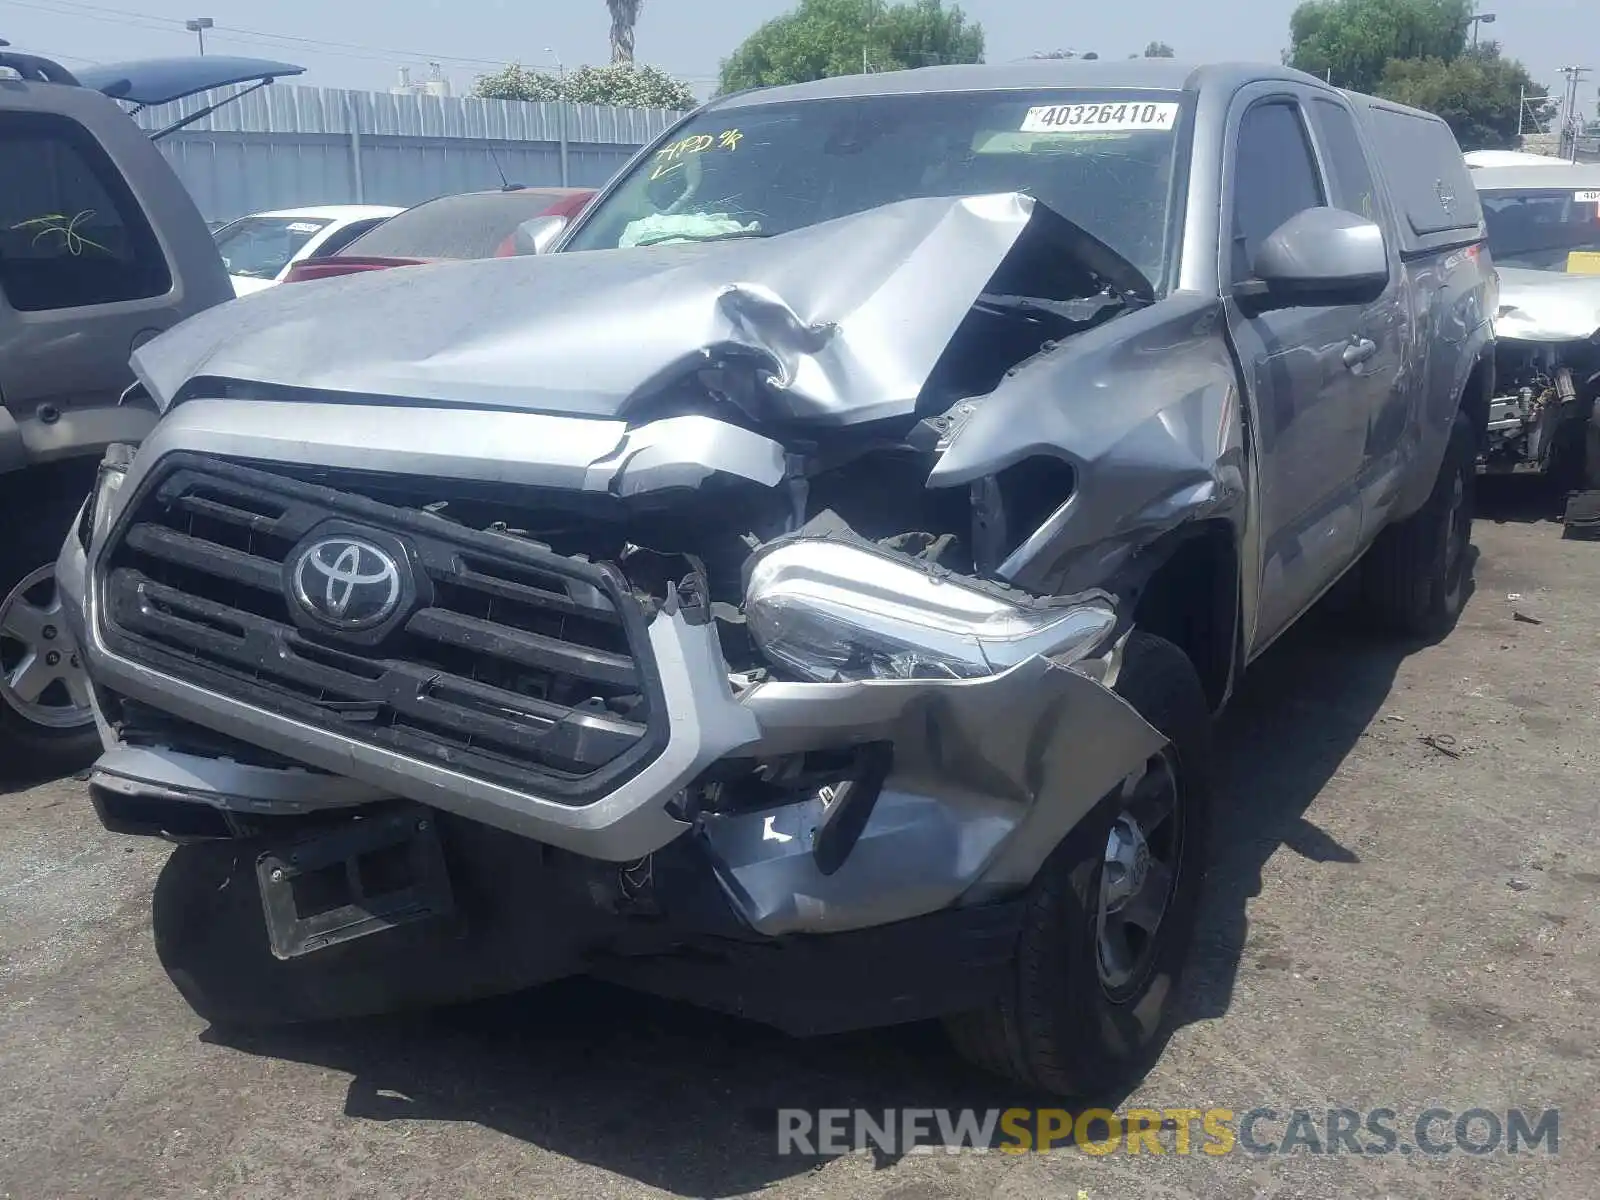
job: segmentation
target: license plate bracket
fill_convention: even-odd
[[[452,916],[456,909],[433,811],[406,804],[259,854],[256,871],[272,953],[279,959],[290,959],[404,925]]]

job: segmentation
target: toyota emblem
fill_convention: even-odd
[[[323,623],[342,630],[358,630],[380,625],[398,610],[402,594],[401,569],[393,555],[369,541],[343,536],[332,536],[313,542],[301,552],[292,569],[293,597],[310,616]]]

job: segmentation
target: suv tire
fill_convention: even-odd
[[[1470,542],[1476,475],[1476,439],[1470,419],[1463,412],[1455,417],[1441,466],[1429,498],[1416,513],[1382,530],[1360,565],[1363,606],[1367,615],[1382,627],[1400,634],[1432,639],[1444,636],[1454,627],[1466,599],[1471,567]]]
[[[949,1017],[945,1026],[958,1052],[980,1068],[1059,1095],[1082,1096],[1141,1077],[1159,1053],[1174,1008],[1180,975],[1192,938],[1207,847],[1210,802],[1211,715],[1202,684],[1189,658],[1172,643],[1135,631],[1127,643],[1115,690],[1170,742],[1147,766],[1135,795],[1153,781],[1171,786],[1170,810],[1147,830],[1147,861],[1170,871],[1158,922],[1135,956],[1118,962],[1102,930],[1121,914],[1106,913],[1106,902],[1129,877],[1112,849],[1125,846],[1125,814],[1144,805],[1125,789],[1106,798],[1071,831],[1045,863],[1030,888],[1011,984],[990,1008]],[[1133,892],[1120,912],[1131,914],[1141,893]]]
[[[87,766],[100,752],[100,738],[87,705],[87,684],[75,644],[56,607],[54,564],[93,478],[93,462],[85,470],[77,462],[61,468],[24,470],[4,479],[0,494],[9,531],[0,548],[0,771],[8,778],[53,778]],[[30,661],[40,674],[23,674]]]

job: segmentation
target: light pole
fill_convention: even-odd
[[[564,94],[560,94],[557,101],[558,113],[559,160],[560,172],[560,182],[562,187],[570,186],[567,122],[567,101]],[[558,78],[564,81],[564,66],[558,52],[553,47],[545,47],[544,52],[555,60],[558,71]]]
[[[1579,81],[1590,69],[1580,66],[1563,66],[1560,71],[1566,78],[1566,85],[1563,100],[1562,138],[1571,137],[1570,161],[1576,164],[1578,157],[1579,145],[1579,136],[1582,130],[1582,123],[1576,112]]]
[[[185,20],[185,28],[197,35],[200,56],[205,55],[204,40],[204,31],[214,27],[214,20],[209,17],[199,17]]]
[[[1475,50],[1478,45],[1480,24],[1494,23],[1497,15],[1493,13],[1479,13],[1468,18],[1472,29],[1472,45]]]

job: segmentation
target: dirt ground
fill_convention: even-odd
[[[1271,1143],[1294,1108],[1395,1109],[1402,1136],[1423,1109],[1560,1110],[1559,1153],[1472,1154],[1092,1155],[1070,1146],[1045,1154],[778,1155],[778,1108],[999,1107],[1040,1102],[967,1073],[924,1027],[806,1042],[585,983],[419,1017],[226,1038],[191,1015],[156,964],[148,929],[148,899],[165,847],[104,834],[77,782],[52,782],[0,796],[0,1196],[18,1197],[617,1197],[657,1195],[952,1200],[968,1197],[1600,1197],[1600,798],[1600,544],[1564,541],[1515,488],[1499,487],[1477,527],[1476,590],[1458,630],[1440,645],[1410,652],[1359,638],[1326,619],[1307,622],[1257,664],[1221,732],[1226,761],[1200,938],[1184,987],[1182,1021],[1155,1072],[1117,1107],[1276,1109],[1282,1118],[1256,1136]]]

